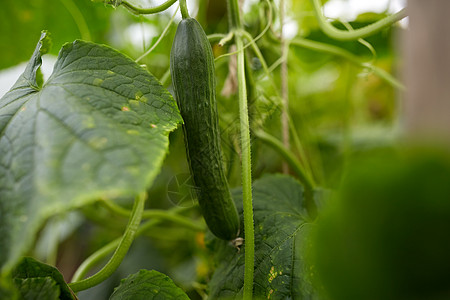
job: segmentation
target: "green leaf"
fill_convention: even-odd
[[[118,300],[149,299],[147,300],[156,299],[178,299],[176,300],[190,299],[183,290],[176,286],[168,276],[153,270],[141,270],[137,273],[133,274],[122,280],[120,285],[114,291],[109,300]]]
[[[303,206],[303,187],[292,177],[281,175],[270,175],[254,182],[253,189],[255,236],[255,258],[254,295],[255,299],[314,299],[308,275],[309,271],[304,259],[305,248],[310,246],[306,239],[310,230],[309,217]],[[239,299],[242,295],[244,268],[244,259],[245,247],[238,251],[225,242],[215,240],[215,244],[211,245],[216,254],[215,259],[218,265],[210,283],[210,299]],[[239,211],[242,216],[242,190],[235,190],[233,194]]]
[[[43,33],[35,51],[25,71],[13,87],[0,101],[0,237],[0,265],[4,274],[10,271],[23,253],[29,248],[39,227],[50,216],[91,203],[99,198],[114,198],[120,196],[133,196],[149,187],[159,170],[168,147],[168,134],[182,121],[174,100],[153,76],[129,58],[106,46],[80,41],[67,44],[62,48],[50,78],[40,89],[36,82],[36,73],[41,64],[43,45],[47,35]]]
[[[15,279],[15,283],[18,287],[21,295],[21,299],[26,300],[46,299],[47,300],[59,300],[60,290],[55,281],[54,281],[49,277],[36,277],[38,278]]]
[[[47,278],[51,279],[58,288],[59,299],[64,300],[73,300],[72,293],[70,289],[67,285],[61,273],[54,267],[40,262],[30,257],[24,257],[15,269],[12,274],[16,282],[20,282],[20,286],[23,287],[24,285],[24,280],[32,278]]]

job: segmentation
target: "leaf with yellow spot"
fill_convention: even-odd
[[[0,101],[0,270],[2,275],[8,274],[22,255],[28,251],[40,227],[50,216],[83,206],[102,198],[133,196],[149,187],[160,170],[163,159],[168,149],[168,134],[182,122],[175,102],[169,93],[156,78],[129,58],[109,47],[81,41],[77,41],[64,45],[56,62],[53,73],[40,89],[36,80],[37,72],[41,64],[41,57],[46,51],[47,34],[43,33],[34,53],[26,69],[11,89]],[[149,100],[145,102],[134,100],[137,95]]]
[[[304,189],[294,178],[283,175],[271,175],[255,181],[253,187],[253,195],[255,234],[254,299],[301,299],[316,300],[317,296],[310,282],[310,269],[304,257],[305,251],[309,245],[308,238],[311,226],[311,219],[303,206],[303,197]],[[217,267],[209,284],[211,299],[242,299],[243,285],[245,245],[242,246],[239,253],[225,242],[215,240],[211,246],[214,252]],[[236,205],[242,217],[242,192],[239,188],[233,192]]]

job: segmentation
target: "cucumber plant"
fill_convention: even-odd
[[[154,7],[143,8],[125,0],[101,0],[108,8],[90,1],[48,0],[58,13],[57,28],[62,17],[72,18],[74,30],[63,39],[74,40],[78,29],[83,39],[63,44],[52,73],[45,81],[40,70],[44,54],[52,53],[49,32],[43,31],[29,63],[14,85],[0,100],[0,299],[91,299],[106,279],[124,278],[114,291],[105,289],[103,298],[118,299],[154,298],[177,299],[343,299],[361,272],[361,268],[346,266],[346,249],[357,253],[372,243],[372,239],[361,239],[351,247],[341,247],[339,238],[350,238],[341,227],[350,226],[349,234],[359,235],[358,214],[349,203],[359,197],[358,189],[344,183],[345,200],[337,216],[320,208],[327,205],[329,189],[337,189],[351,157],[351,150],[374,141],[356,141],[351,132],[362,126],[352,119],[394,121],[393,94],[404,89],[401,82],[384,69],[393,64],[390,45],[387,41],[392,25],[406,16],[404,10],[388,16],[381,15],[349,23],[331,23],[322,15],[320,0],[289,1],[292,10],[286,10],[285,1],[254,1],[243,7],[238,0],[167,0]],[[189,207],[168,207],[165,188],[172,177],[189,169],[193,179],[193,198],[199,202]],[[7,12],[21,11],[16,21],[28,24],[43,19],[44,9],[33,19],[24,0],[5,5]],[[132,34],[138,28],[143,31],[157,28],[161,34],[149,48],[144,37],[143,49],[123,33]],[[436,297],[446,294],[444,280],[408,278],[406,273],[401,284],[436,283]],[[372,201],[382,217],[397,211],[391,201]],[[279,26],[290,17],[300,30],[291,38]],[[374,221],[365,232],[374,232],[382,241],[387,230]],[[396,270],[392,252],[376,258],[378,267],[387,262]],[[362,282],[361,286],[373,287],[387,278],[399,279],[395,276],[385,277],[381,272],[374,282]],[[103,236],[101,243],[83,248],[89,235]],[[332,277],[339,276],[341,269],[349,273],[337,287]],[[382,90],[366,100],[375,102],[361,104],[361,94]],[[349,294],[362,299],[370,296],[361,288]],[[67,233],[73,238],[63,243],[55,235]],[[367,266],[371,267],[371,257],[355,255]],[[189,15],[187,4],[198,4],[195,10],[195,18]],[[79,248],[83,262],[66,248]],[[170,273],[173,280],[154,270],[137,270],[136,266]],[[341,140],[329,127],[344,132]],[[340,223],[335,220],[346,214],[352,217]],[[406,218],[397,231],[402,231],[410,220]],[[111,18],[110,32],[106,34],[107,17]],[[338,259],[334,260],[329,249],[338,251]],[[168,20],[167,12],[179,5]],[[436,222],[447,226],[444,216]],[[68,252],[73,262],[66,266]],[[365,183],[373,177],[360,176]],[[23,255],[36,256],[45,263]],[[120,51],[103,44],[114,44]],[[14,41],[9,32],[4,37]],[[33,23],[33,29],[44,25]],[[412,195],[404,193],[402,200]],[[63,275],[52,264],[61,268]]]

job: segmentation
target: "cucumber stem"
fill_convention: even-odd
[[[177,0],[169,0],[157,6],[149,8],[140,8],[133,5],[124,0],[123,0],[119,3],[131,12],[137,15],[146,14],[153,14],[161,12],[167,9],[174,4]]]
[[[254,224],[253,215],[252,192],[251,163],[251,149],[249,123],[248,113],[247,94],[245,72],[245,57],[243,49],[243,43],[241,35],[236,35],[236,45],[239,52],[237,55],[237,70],[239,87],[238,91],[239,95],[240,127],[241,137],[242,165],[243,206],[245,239],[245,264],[244,283],[243,300],[252,300],[253,288],[254,260],[254,253],[255,249],[254,240]]]
[[[88,289],[102,282],[112,275],[113,273],[118,267],[127,253],[136,235],[141,219],[144,208],[145,201],[147,197],[145,193],[142,193],[136,197],[129,222],[124,234],[121,239],[113,255],[105,266],[97,273],[92,276],[82,280],[70,283],[69,286],[74,292],[76,292]]]
[[[188,11],[186,0],[179,0],[180,8],[183,20],[184,19],[190,18]]]
[[[244,277],[243,300],[251,300],[253,296],[254,255],[255,250],[254,239],[254,224],[253,215],[252,192],[251,163],[251,153],[250,132],[248,112],[247,93],[245,71],[245,57],[243,41],[241,33],[236,33],[235,39],[237,50],[237,63],[239,106],[240,116],[241,151],[242,159],[242,178],[243,200],[244,229],[245,235],[245,260]],[[239,8],[238,0],[227,0],[229,16],[230,29],[238,31],[242,30],[242,26]]]

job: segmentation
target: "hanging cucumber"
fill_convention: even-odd
[[[170,60],[171,74],[177,102],[184,121],[184,132],[188,158],[193,179],[197,189],[197,194],[200,208],[207,224],[212,233],[223,240],[233,240],[239,235],[239,217],[230,193],[223,165],[220,142],[217,107],[215,96],[215,74],[213,53],[207,37],[200,24],[194,18],[185,18],[179,23],[171,51]]]

